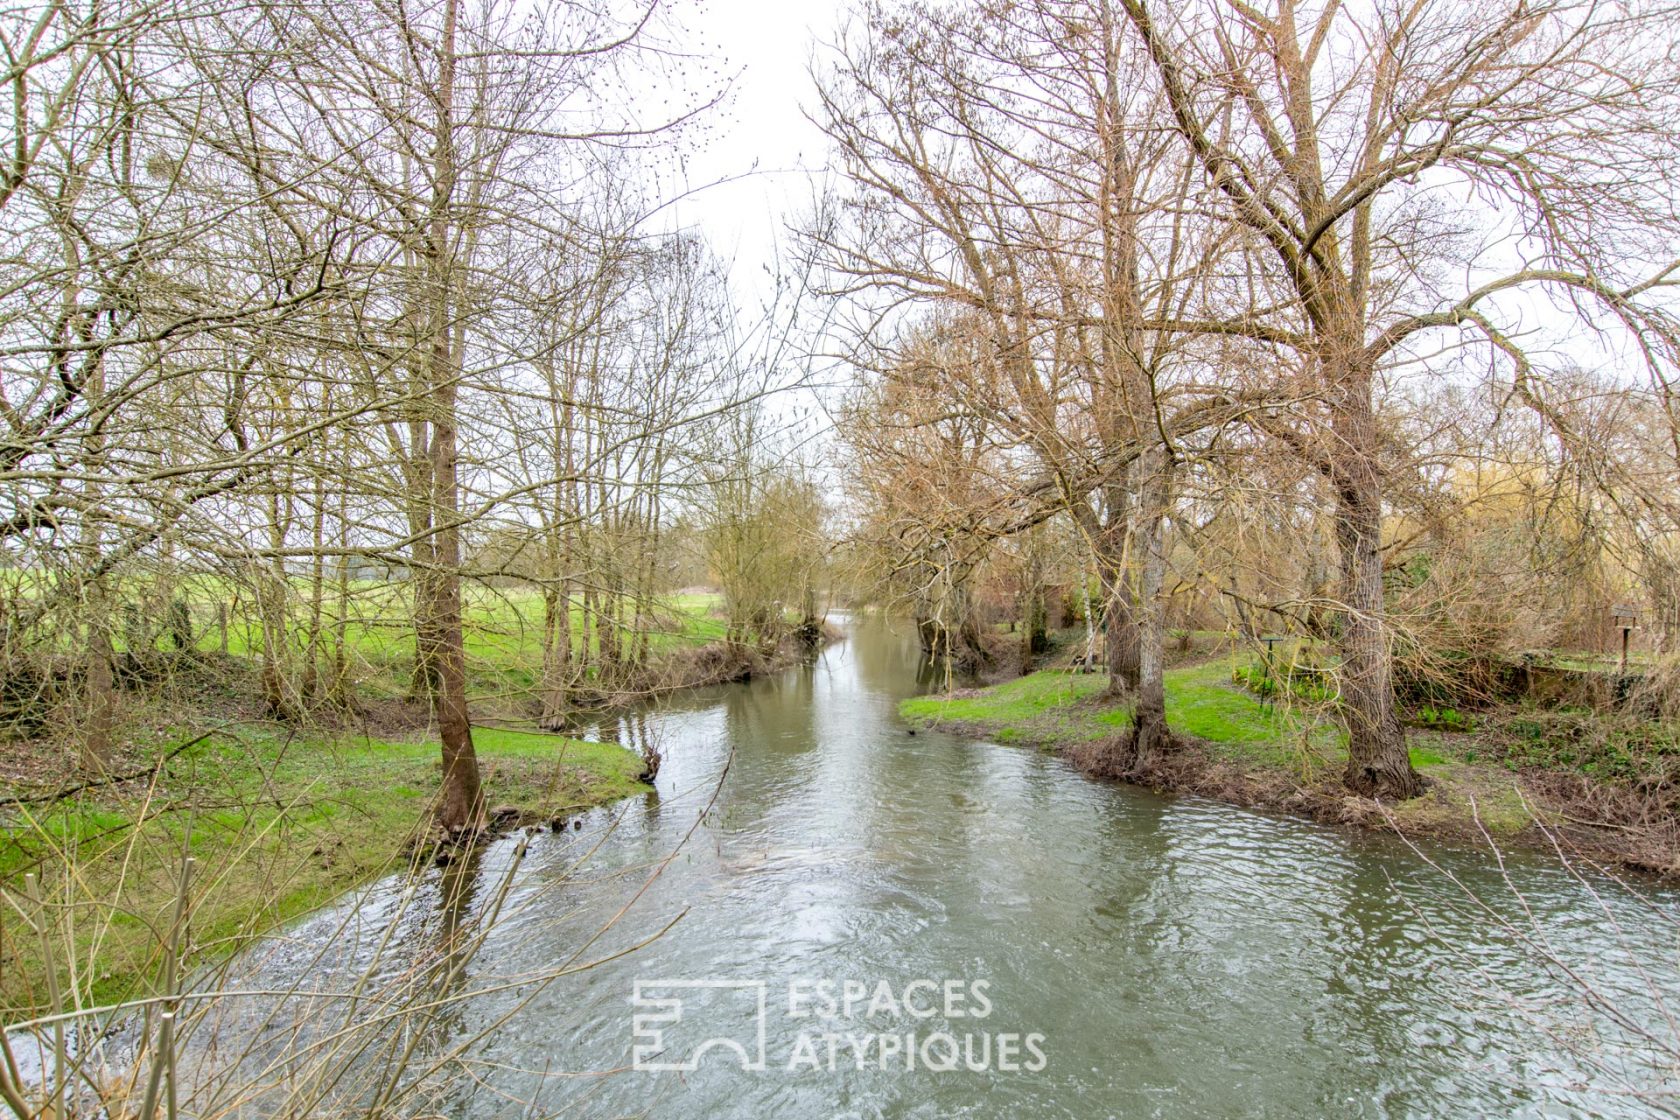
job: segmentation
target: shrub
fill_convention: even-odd
[[[1680,729],[1671,722],[1596,713],[1580,707],[1554,710],[1530,710],[1499,723],[1488,740],[1496,756],[1517,767],[1569,771],[1600,780],[1622,781],[1653,792],[1680,786]]]
[[[1435,730],[1459,732],[1468,732],[1474,730],[1477,722],[1475,718],[1450,707],[1440,708],[1426,705],[1418,710],[1416,719],[1420,725]]]

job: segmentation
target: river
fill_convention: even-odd
[[[1508,853],[1503,870],[1485,851],[1430,849],[1427,860],[1399,841],[1086,779],[1054,756],[936,733],[908,734],[895,705],[924,687],[909,629],[864,619],[811,663],[765,679],[691,694],[594,731],[663,750],[657,793],[587,814],[576,829],[532,837],[495,927],[461,984],[480,993],[452,1012],[445,1032],[488,1035],[470,1048],[478,1085],[451,1098],[450,1114],[476,1118],[520,1116],[533,1093],[563,1115],[798,1120],[841,1117],[1625,1116],[1649,1111],[1621,1088],[1661,1085],[1660,1052],[1593,1011],[1525,939],[1495,924],[1504,917],[1588,978],[1639,1023],[1672,1040],[1660,1005],[1676,997],[1674,894],[1577,879],[1541,853]],[[387,882],[305,922],[252,960],[271,985],[290,968],[328,975],[310,943],[355,913],[344,962],[381,935],[399,885]],[[470,905],[482,908],[512,856],[512,837],[487,851]],[[556,979],[541,978],[588,943],[584,958],[618,957]],[[441,927],[434,917],[417,919],[401,941],[420,945]],[[708,1037],[724,1038],[687,1071],[632,1068],[684,1064]]]

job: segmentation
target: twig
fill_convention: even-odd
[[[53,802],[90,789],[127,782],[150,775],[184,751],[210,738],[214,731],[207,731],[192,739],[178,744],[160,759],[148,767],[119,775],[114,775],[87,781],[47,794],[0,798],[0,806]]]

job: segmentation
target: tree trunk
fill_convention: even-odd
[[[1135,693],[1139,687],[1140,655],[1135,596],[1130,577],[1128,551],[1135,546],[1131,525],[1132,498],[1127,489],[1129,478],[1122,478],[1103,487],[1103,516],[1099,523],[1093,514],[1086,517],[1087,529],[1093,540],[1098,574],[1104,591],[1103,622],[1104,661],[1108,671],[1107,695],[1112,698]],[[1128,471],[1127,476],[1134,477],[1136,471]]]
[[[1021,670],[1023,674],[1030,672],[1035,658],[1049,649],[1048,612],[1045,582],[1042,534],[1035,527],[1026,535],[1018,604],[1018,614],[1022,632],[1021,645]]]
[[[1030,671],[1034,658],[1047,651],[1049,647],[1048,628],[1048,613],[1044,588],[1035,573],[1032,581],[1025,593],[1021,622],[1022,632],[1022,673]]]
[[[1104,610],[1104,642],[1109,678],[1108,693],[1112,696],[1131,694],[1139,689],[1141,669],[1141,637],[1138,616],[1130,585],[1123,568],[1116,568],[1111,577],[1113,582]]]
[[[292,691],[287,676],[287,648],[285,589],[267,571],[258,571],[257,577],[261,582],[257,595],[263,651],[260,673],[261,686],[267,711],[272,718],[285,722],[295,722],[302,716],[292,701]]]
[[[557,587],[552,585],[544,588],[544,659],[540,725],[552,731],[562,726],[569,707],[569,690],[571,667],[570,599],[565,583]]]
[[[1387,643],[1381,550],[1381,482],[1378,463],[1378,440],[1368,371],[1356,371],[1347,379],[1333,416],[1331,471],[1336,491],[1336,530],[1343,576],[1344,622],[1341,635],[1342,685],[1349,732],[1349,757],[1343,784],[1362,796],[1404,800],[1423,792],[1423,782],[1410,763],[1404,735],[1394,707],[1391,654]]]
[[[436,579],[436,541],[430,536],[432,522],[429,515],[423,517],[411,510],[410,531],[415,539],[410,551],[409,579],[413,598],[413,621],[416,643],[409,693],[409,700],[435,704],[439,687],[436,660],[436,629],[429,617],[435,595],[430,584]],[[421,487],[419,501],[430,500],[431,483],[429,479],[417,480],[414,485]],[[425,436],[415,436],[418,447],[426,444]]]
[[[1135,539],[1140,565],[1139,595],[1132,628],[1137,656],[1137,682],[1133,707],[1134,767],[1139,771],[1147,771],[1172,749],[1173,741],[1165,716],[1164,671],[1165,606],[1162,594],[1166,566],[1165,519],[1171,487],[1170,478],[1171,466],[1164,451],[1155,451],[1139,464],[1143,477]]]
[[[449,216],[456,177],[452,115],[458,0],[447,0],[440,56],[433,207],[431,221],[432,300],[430,367],[432,418],[430,461],[434,517],[435,570],[425,583],[430,594],[427,621],[438,688],[436,709],[443,766],[442,787],[437,810],[437,825],[450,836],[478,831],[483,825],[483,800],[467,702],[461,604],[459,506],[456,421],[457,376],[464,349],[460,325],[451,320],[456,283]]]
[[[287,611],[288,581],[283,555],[287,532],[292,520],[282,495],[293,483],[289,473],[271,481],[275,491],[270,495],[268,535],[272,555],[266,564],[253,564],[252,577],[256,585],[256,595],[263,649],[260,676],[266,706],[271,717],[286,722],[297,722],[303,714],[294,700],[296,695],[289,673],[290,654]]]
[[[934,567],[927,586],[919,597],[915,615],[922,648],[929,658],[943,662],[948,683],[954,680],[953,669],[966,674],[975,672],[990,663],[991,655],[981,631],[969,586],[973,571],[972,564],[959,562]]]
[[[300,690],[303,700],[309,705],[317,705],[327,699],[321,666],[324,644],[325,596],[326,584],[326,476],[327,466],[324,462],[316,468],[312,498],[313,507],[311,524],[312,550],[310,561],[310,588],[303,681]],[[330,393],[323,406],[323,411],[331,408]]]
[[[348,549],[349,541],[348,490],[340,490],[337,514],[339,558],[336,573],[335,604],[333,632],[333,675],[331,692],[334,702],[346,710],[354,710],[355,704],[351,687],[347,649],[347,635],[350,605],[351,565]]]
[[[116,720],[117,701],[113,673],[113,650],[106,597],[101,581],[95,581],[87,598],[90,614],[86,655],[86,685],[87,721],[81,738],[80,767],[85,774],[96,775],[105,772],[110,761]]]
[[[944,638],[944,628],[934,616],[923,609],[917,609],[915,623],[922,652],[931,659],[939,659],[946,655],[947,644]]]
[[[436,581],[431,613],[437,640],[435,651],[438,683],[437,718],[441,743],[443,770],[442,790],[437,813],[439,827],[451,834],[474,831],[482,826],[483,801],[467,703],[459,575],[453,570],[459,564],[457,530],[451,526],[439,532],[440,562],[446,569]],[[440,484],[446,474],[449,488],[453,490],[454,463],[453,430],[449,429],[448,450],[439,456],[447,455],[448,466],[440,466]]]

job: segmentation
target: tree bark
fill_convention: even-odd
[[[1141,636],[1131,588],[1123,568],[1114,570],[1112,587],[1104,611],[1104,640],[1109,678],[1108,693],[1115,696],[1135,693],[1140,685],[1141,661]]]
[[[1073,503],[1072,513],[1088,539],[1103,595],[1102,628],[1105,666],[1108,672],[1107,696],[1116,699],[1136,692],[1139,681],[1139,640],[1134,591],[1130,580],[1128,550],[1134,546],[1129,519],[1132,503],[1124,481],[1105,486],[1102,516],[1086,503]],[[1088,628],[1092,626],[1090,595],[1085,596]]]
[[[110,764],[116,720],[117,699],[112,665],[114,654],[108,615],[107,597],[101,580],[95,580],[87,599],[90,613],[86,657],[86,683],[87,721],[81,737],[80,768],[85,775],[103,774]]]
[[[1343,783],[1360,796],[1405,800],[1423,792],[1423,780],[1411,766],[1403,732],[1394,707],[1391,654],[1388,647],[1380,544],[1382,507],[1378,436],[1372,401],[1371,371],[1355,368],[1343,381],[1344,389],[1333,402],[1330,472],[1336,492],[1336,531],[1342,569],[1344,622],[1341,635],[1342,685],[1349,735],[1349,756]]]
[[[252,576],[255,583],[263,652],[260,674],[265,703],[270,716],[284,722],[298,722],[303,716],[290,674],[290,639],[287,614],[288,577],[283,556],[286,537],[292,522],[285,495],[296,482],[288,469],[279,477],[271,479],[272,492],[269,498],[268,544],[272,554],[267,562],[253,565]]]
[[[1165,716],[1164,667],[1165,608],[1162,596],[1166,565],[1165,522],[1171,487],[1171,463],[1165,450],[1153,450],[1138,464],[1143,475],[1135,539],[1139,557],[1138,601],[1133,630],[1138,654],[1137,677],[1133,713],[1135,767],[1139,772],[1151,769],[1173,748],[1173,739]]]
[[[436,632],[430,617],[434,595],[430,585],[436,577],[436,542],[432,535],[433,521],[431,510],[433,482],[427,450],[430,437],[430,426],[421,418],[410,423],[410,456],[415,460],[410,471],[409,531],[413,542],[410,549],[409,580],[412,591],[416,647],[409,692],[409,700],[435,704],[439,686],[436,661]]]
[[[429,371],[431,383],[432,427],[429,455],[434,515],[435,569],[423,585],[430,592],[426,624],[432,643],[428,659],[435,668],[438,692],[436,704],[443,772],[436,822],[447,835],[477,832],[483,824],[483,799],[466,695],[465,662],[461,609],[459,504],[456,419],[457,377],[462,348],[451,314],[457,283],[453,261],[450,212],[456,177],[452,116],[458,0],[447,0],[440,53],[433,201],[429,249],[433,284]]]
[[[567,584],[561,583],[558,587],[550,586],[544,589],[544,661],[540,724],[547,729],[557,729],[563,724],[570,706],[570,688],[572,640],[570,621],[570,597]]]

